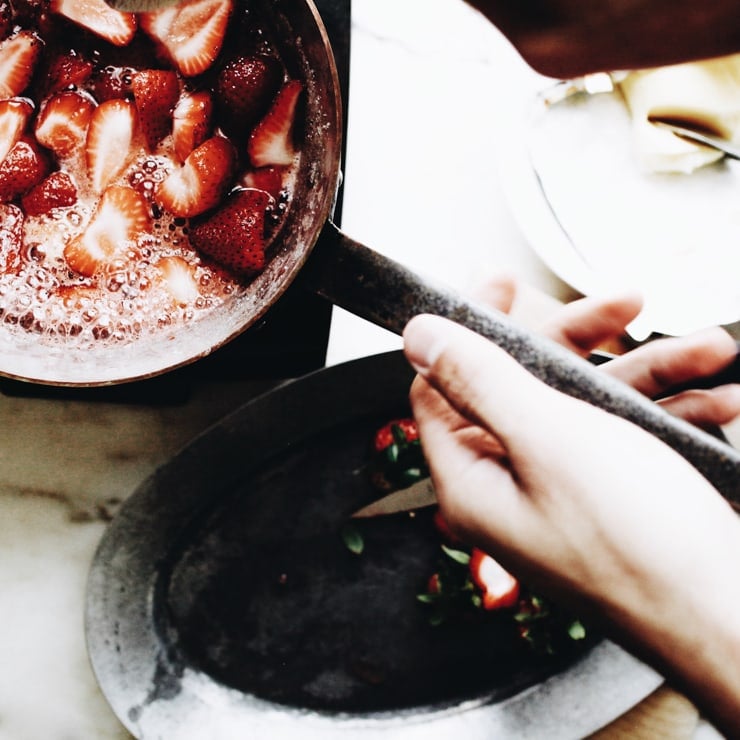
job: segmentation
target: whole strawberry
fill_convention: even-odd
[[[21,202],[26,214],[34,216],[44,214],[58,207],[72,206],[77,200],[77,189],[75,184],[67,173],[57,170],[46,177],[21,198]]]
[[[198,250],[233,272],[242,275],[254,275],[264,269],[266,240],[265,225],[266,214],[274,202],[271,196],[264,191],[255,189],[237,189],[231,193],[222,206],[201,220],[190,222],[190,242]]]
[[[214,95],[224,130],[228,133],[244,138],[255,125],[267,112],[281,85],[283,78],[283,68],[275,57],[261,56],[240,56],[232,59],[226,63],[218,75],[214,88]]]
[[[423,453],[415,420],[409,417],[391,420],[375,431],[373,439],[374,452],[370,474],[373,485],[382,490],[392,490],[410,485],[430,474]]]
[[[139,124],[143,132],[149,151],[153,152],[157,146],[172,130],[172,113],[180,95],[179,84],[176,73],[171,70],[148,69],[135,72],[131,79],[131,86],[138,114]]]
[[[9,202],[25,194],[45,177],[49,170],[49,161],[36,142],[31,137],[24,137],[15,144],[0,165],[0,202]]]

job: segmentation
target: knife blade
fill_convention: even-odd
[[[394,491],[364,507],[352,514],[351,518],[366,518],[415,510],[433,505],[437,503],[436,495],[430,478],[424,478],[408,487]]]

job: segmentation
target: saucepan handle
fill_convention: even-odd
[[[740,452],[721,440],[671,415],[627,385],[609,376],[554,342],[519,327],[504,314],[467,300],[448,288],[433,284],[402,265],[354,241],[329,222],[324,228],[300,277],[311,290],[347,310],[393,332],[400,334],[408,320],[419,313],[431,313],[449,318],[491,339],[537,377],[552,387],[629,420],[661,439],[691,462],[735,507],[740,509]]]

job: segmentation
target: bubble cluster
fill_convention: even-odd
[[[49,215],[26,219],[26,235],[21,248],[16,237],[0,225],[0,254],[8,258],[0,278],[0,323],[7,327],[15,327],[49,341],[73,341],[77,347],[130,341],[144,334],[196,320],[202,314],[219,306],[240,290],[239,284],[217,267],[205,265],[188,243],[186,221],[161,213],[154,218],[152,232],[131,243],[98,274],[91,278],[80,276],[69,270],[62,254],[64,242],[84,228],[92,208],[77,205],[68,209],[57,209]],[[158,265],[159,259],[175,255],[186,261],[197,289],[197,296],[185,306],[175,300]],[[138,179],[141,174],[157,178],[161,166],[132,169],[129,179]]]

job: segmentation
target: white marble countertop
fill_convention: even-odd
[[[357,240],[465,291],[485,272],[501,269],[520,275],[535,288],[562,300],[574,294],[543,265],[528,245],[507,207],[497,168],[497,148],[507,144],[496,135],[509,102],[537,81],[495,29],[459,0],[354,0],[350,112],[343,229]],[[263,388],[265,383],[247,382],[203,387],[187,404],[168,408],[0,397],[0,709],[0,740],[117,740],[128,737],[100,694],[89,666],[84,646],[83,615],[85,579],[94,550],[117,503],[194,435]],[[400,346],[398,338],[340,310],[334,310],[328,365]]]

